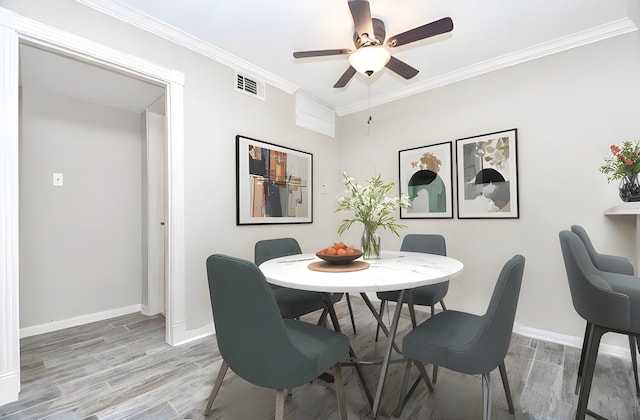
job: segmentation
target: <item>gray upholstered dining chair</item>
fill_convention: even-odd
[[[426,253],[446,256],[446,242],[444,236],[437,234],[408,234],[403,239],[400,250],[402,251]],[[449,281],[415,288],[411,290],[413,305],[429,306],[431,309],[431,317],[435,314],[434,306],[439,302],[443,310],[447,310],[443,298],[447,294],[449,286]],[[376,297],[381,300],[379,315],[382,318],[387,301],[397,302],[399,297],[399,291],[390,291],[388,292],[377,292]],[[413,306],[408,305],[413,326],[416,327],[416,318]],[[434,365],[433,372],[433,382],[437,382],[437,366]],[[376,331],[376,335],[375,340],[378,340],[380,328],[378,324]]]
[[[218,347],[223,361],[205,410],[205,415],[209,415],[226,373],[229,367],[239,376],[253,384],[276,390],[275,419],[283,420],[286,390],[306,384],[332,367],[339,410],[341,420],[347,418],[340,362],[349,352],[349,339],[345,335],[319,326],[296,320],[282,318],[270,288],[263,274],[254,263],[225,255],[216,254],[207,258],[206,267]]]
[[[429,385],[428,377],[422,364],[429,363],[462,373],[474,375],[482,374],[483,420],[491,419],[491,393],[490,372],[498,367],[501,375],[510,414],[515,413],[504,362],[509,347],[522,280],[525,262],[525,257],[516,254],[504,266],[499,275],[486,313],[481,316],[453,310],[444,311],[428,319],[408,333],[403,340],[403,356],[408,359],[398,405],[395,415],[399,417],[407,400],[417,385],[421,378]],[[419,368],[420,376],[409,393],[406,392],[412,362]]]
[[[584,228],[579,225],[571,225],[571,231],[577,235],[583,243],[592,262],[599,271],[630,275],[634,276],[634,266],[626,257],[598,253],[595,249],[589,236]],[[640,352],[640,341],[635,335],[631,334],[628,337],[634,377],[636,389],[636,394],[640,397],[640,381],[638,375],[638,369],[636,347]],[[575,393],[578,394],[584,364],[585,354],[587,348],[588,340],[593,325],[587,321],[576,381]]]
[[[317,324],[323,323],[328,313],[325,302],[321,294],[317,292],[307,291],[271,285],[273,293],[281,313],[284,318],[288,318],[297,319],[302,316],[321,309],[323,310],[322,314]],[[255,243],[254,250],[254,262],[258,266],[264,262],[272,259],[285,256],[301,254],[302,252],[298,242],[293,238],[276,238],[272,239],[261,240]],[[354,334],[356,334],[356,329],[355,322],[350,300],[348,293],[346,298]],[[343,293],[336,293],[331,296],[333,303],[335,303],[342,299]]]
[[[595,267],[601,271],[630,275],[634,275],[634,266],[626,257],[598,253],[594,247],[591,240],[586,231],[581,225],[572,225],[570,230],[574,233],[581,239]]]
[[[640,332],[640,284],[637,277],[628,275],[601,271],[594,265],[582,240],[573,232],[565,230],[559,233],[559,237],[574,309],[591,326],[586,340],[582,370],[579,376],[579,396],[575,419],[584,419],[587,414],[600,418],[600,416],[588,410],[588,401],[601,337],[608,332],[639,336]]]

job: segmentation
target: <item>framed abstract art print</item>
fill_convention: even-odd
[[[404,219],[419,218],[453,218],[452,145],[451,141],[437,144],[409,149],[399,151],[399,185],[401,194],[407,193],[410,204],[409,208],[400,208],[400,218]]]
[[[456,140],[458,208],[458,218],[519,218],[517,150],[517,128],[504,131],[497,132]]]
[[[275,224],[292,223],[312,223],[312,172],[313,156],[309,153],[238,135],[236,139],[236,195],[237,225]]]

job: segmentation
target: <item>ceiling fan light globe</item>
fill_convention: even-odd
[[[349,61],[351,66],[361,73],[369,76],[384,68],[389,61],[391,56],[387,48],[383,46],[369,46],[365,47],[362,47],[349,56]]]

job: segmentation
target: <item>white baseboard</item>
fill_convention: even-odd
[[[184,336],[181,341],[174,345],[182,345],[205,337],[210,336],[215,334],[215,328],[213,322],[201,327],[193,330],[189,330],[185,332]]]
[[[583,337],[578,337],[537,329],[523,326],[516,323],[513,329],[514,332],[524,336],[573,347],[578,348],[582,348]],[[629,360],[630,360],[630,351],[628,347],[624,347],[601,343],[599,347],[599,353],[606,354]]]
[[[145,308],[143,305],[133,305],[120,308],[47,323],[20,329],[20,338],[23,338],[76,326],[138,312],[144,312]],[[513,327],[514,332],[524,336],[569,346],[581,349],[583,338],[527,327],[517,323]],[[182,345],[215,334],[214,324],[212,323],[193,330],[184,331],[179,341],[173,345]],[[630,360],[630,353],[628,347],[605,344],[600,344],[600,353],[611,355],[625,359]]]
[[[19,396],[20,386],[20,373],[18,369],[5,371],[0,374],[0,406],[18,400]]]
[[[24,338],[36,335],[60,330],[72,327],[112,318],[142,311],[142,305],[138,304],[114,309],[110,310],[71,318],[23,328],[20,329],[20,338]]]

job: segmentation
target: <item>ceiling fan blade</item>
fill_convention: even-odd
[[[333,49],[329,50],[324,50],[306,51],[302,51],[294,52],[293,55],[294,58],[305,58],[322,56],[339,55],[343,55],[351,53],[352,51],[348,49]]]
[[[369,1],[365,0],[349,0],[348,4],[349,6],[354,23],[356,34],[360,37],[366,33],[372,40],[375,36],[371,15]]]
[[[352,66],[349,66],[349,67],[336,83],[335,83],[333,87],[336,88],[340,88],[345,87],[347,83],[351,80],[351,78],[355,75],[356,71]]]
[[[436,21],[423,25],[402,33],[390,38],[388,43],[389,47],[395,47],[399,46],[434,36],[452,31],[453,29],[453,21],[449,16]]]
[[[419,71],[413,67],[398,59],[392,56],[386,66],[386,67],[406,79],[410,79],[417,75]]]

